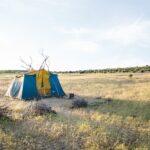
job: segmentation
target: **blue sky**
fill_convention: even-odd
[[[0,0],[0,69],[22,69],[21,66],[20,57],[24,58],[26,61],[30,61],[29,57],[32,56],[33,60],[33,67],[37,70],[42,60],[40,53],[43,49],[46,54],[50,56],[49,63],[51,70],[69,70],[90,69],[94,69],[116,67],[121,67],[143,65],[150,65],[150,59],[150,1],[148,0]]]

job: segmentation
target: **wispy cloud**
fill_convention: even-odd
[[[33,0],[34,2],[38,2],[36,1],[43,3],[49,4],[55,6],[67,6],[68,4],[68,0]]]
[[[82,40],[69,40],[64,43],[64,48],[68,51],[84,52],[88,53],[92,53],[98,50],[98,46],[99,48],[98,44],[92,41],[88,41],[84,40],[80,41]]]
[[[138,44],[138,42],[148,42],[150,46],[149,38],[150,40],[150,34],[149,36],[150,28],[150,21],[143,21],[143,22],[131,24],[132,25],[121,26],[113,27],[113,28],[103,32],[99,34],[99,39],[103,41],[109,41],[116,42],[120,44],[127,45],[134,44]]]
[[[69,1],[67,0],[18,0],[20,1],[16,0],[0,0],[0,9],[1,9],[0,11],[3,10],[10,12],[23,13],[21,12],[26,13],[30,13],[37,12],[35,13],[40,12],[41,14],[40,10],[45,8],[48,9],[48,6],[51,10],[54,7],[61,7],[59,8],[64,7],[69,7],[70,5],[69,6]]]
[[[67,28],[62,28],[60,27],[59,31],[65,34],[71,34],[81,36],[83,34],[88,34],[93,32],[96,31],[91,29],[85,28],[75,28],[75,27],[68,29],[69,28],[65,29]]]
[[[97,29],[79,28],[75,28],[67,29],[61,28],[61,30],[60,31],[65,34],[68,38],[72,37],[72,40],[78,39],[82,41],[87,39],[87,43],[88,45],[88,40],[96,43],[100,43],[98,44],[101,45],[105,46],[105,44],[111,43],[112,45],[114,44],[118,44],[123,46],[127,46],[132,45],[134,44],[138,46],[142,46],[146,47],[150,46],[150,20],[142,21],[141,21],[138,19],[132,24],[115,26],[110,28],[107,28],[103,30],[97,28]],[[84,45],[86,45],[85,43]]]

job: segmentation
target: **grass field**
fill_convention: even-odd
[[[78,108],[71,109],[72,100],[65,98],[58,99],[56,98],[43,99],[42,102],[52,107],[58,114],[32,115],[28,115],[26,118],[22,117],[23,113],[32,102],[26,102],[17,100],[13,100],[3,97],[4,94],[8,86],[14,75],[12,74],[4,74],[0,75],[0,106],[2,107],[7,105],[9,112],[6,117],[0,117],[0,148],[14,150],[24,150],[28,149],[39,150],[79,150],[83,149],[90,150],[131,150],[150,150],[150,73],[134,74],[131,79],[128,74],[124,73],[120,74],[102,74],[98,73],[96,74],[90,73],[92,74],[60,74],[59,78],[66,93],[74,93],[77,99],[79,98],[83,98],[88,101],[88,108]]]

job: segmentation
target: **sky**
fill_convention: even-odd
[[[38,69],[43,59],[41,55],[42,50],[49,58],[49,63],[50,70],[60,71],[73,70],[95,69],[136,66],[150,65],[150,0],[0,0],[0,70],[9,69],[24,69],[20,60],[20,58],[24,59],[26,62],[30,62],[30,57],[32,57],[34,69]]]

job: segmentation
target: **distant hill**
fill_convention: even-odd
[[[55,71],[55,73],[82,73],[80,74],[87,73],[141,73],[150,72],[150,66],[148,65],[144,66],[142,66],[138,67],[140,66],[133,67],[119,68],[115,68],[99,69],[93,69],[85,70],[69,71]],[[24,70],[0,70],[0,73],[15,73],[24,72]]]

